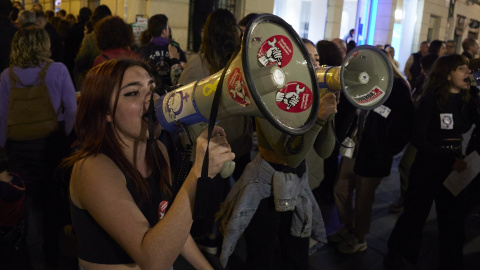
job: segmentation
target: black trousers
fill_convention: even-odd
[[[430,161],[418,156],[414,163],[409,178],[409,185],[406,193],[404,211],[397,221],[388,241],[388,246],[391,251],[400,253],[405,259],[411,263],[416,263],[420,252],[422,240],[423,229],[434,201],[435,202],[438,226],[439,240],[439,269],[463,269],[463,257],[464,231],[465,205],[464,194],[461,193],[455,198],[443,185],[443,181],[451,171],[449,167],[435,166]]]
[[[27,234],[27,243],[30,236],[28,233],[30,228],[41,228],[44,255],[45,262],[49,265],[54,265],[58,262],[59,248],[59,241],[61,230],[65,216],[65,209],[68,209],[68,203],[62,196],[62,188],[66,185],[58,180],[55,176],[58,164],[68,151],[67,141],[66,136],[60,131],[55,134],[47,138],[20,142],[8,141],[6,147],[9,158],[9,171],[17,173],[22,177],[25,183],[26,191],[26,196],[24,206],[24,217]]]
[[[290,233],[293,211],[281,212],[275,211],[273,196],[262,200],[259,205],[251,221],[245,231],[244,236],[246,241],[247,247],[246,269],[285,269],[300,270],[308,268],[309,254],[309,237],[301,238],[292,236]]]

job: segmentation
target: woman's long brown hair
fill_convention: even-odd
[[[201,52],[206,61],[211,66],[210,74],[213,74],[219,71],[225,67],[233,53],[240,47],[240,36],[234,15],[229,11],[225,9],[218,9],[209,14],[206,21],[204,29],[204,36],[202,40]]]
[[[146,182],[140,173],[127,159],[122,150],[124,146],[123,142],[118,139],[117,131],[113,122],[107,122],[107,114],[110,113],[114,119],[119,96],[119,91],[114,91],[122,85],[122,81],[126,70],[130,67],[139,66],[146,70],[151,74],[149,66],[145,63],[141,61],[126,59],[114,59],[105,62],[93,68],[87,75],[82,84],[81,96],[79,101],[75,123],[75,130],[77,134],[77,139],[82,148],[66,159],[61,163],[65,166],[72,166],[78,161],[82,159],[100,154],[105,154],[121,167],[121,168],[134,183],[136,190],[139,195],[135,200],[138,205],[142,204],[150,198],[150,192]],[[159,178],[159,185],[163,196],[169,199],[172,195],[170,188],[170,170],[165,158],[161,152],[157,144],[155,150],[160,164],[160,168],[156,167],[151,147],[147,147],[146,155],[147,165],[152,172],[152,176]],[[116,94],[112,113],[110,111],[110,101],[113,94]]]
[[[450,95],[449,91],[452,83],[448,79],[451,72],[456,70],[460,66],[464,65],[468,65],[468,59],[458,54],[454,54],[450,55],[443,56],[437,59],[433,65],[430,75],[427,78],[424,85],[424,94],[429,93],[433,94],[435,98],[437,106],[441,111],[446,103]],[[468,90],[463,90],[460,92],[462,99],[465,103],[469,101],[470,97]]]

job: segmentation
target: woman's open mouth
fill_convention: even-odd
[[[150,118],[149,115],[149,113],[147,112],[142,116],[142,120],[148,123]],[[156,120],[157,119],[154,119],[154,123]]]

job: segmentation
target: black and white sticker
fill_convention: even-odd
[[[391,111],[391,109],[383,105],[380,106],[374,109],[374,113],[375,112],[381,115],[382,117],[387,118]]]

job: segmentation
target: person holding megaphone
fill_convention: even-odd
[[[386,101],[381,105],[372,110],[357,110],[357,120],[354,124],[352,139],[356,145],[351,151],[351,155],[343,154],[338,175],[334,185],[334,195],[340,222],[344,225],[338,232],[328,236],[329,243],[337,244],[338,251],[345,254],[351,254],[364,251],[368,248],[366,236],[370,229],[370,225],[376,188],[380,185],[382,179],[390,174],[394,156],[400,153],[411,138],[413,115],[413,103],[411,99],[409,85],[393,62],[390,62],[394,75],[392,91]]]
[[[64,165],[73,167],[70,183],[70,190],[72,222],[78,238],[78,253],[80,269],[171,269],[179,253],[197,269],[213,269],[196,246],[189,233],[192,223],[196,187],[207,146],[210,154],[209,158],[208,177],[213,177],[218,173],[224,162],[231,161],[234,157],[222,128],[215,127],[208,146],[205,131],[197,138],[194,165],[178,192],[174,198],[171,189],[172,184],[171,168],[165,146],[157,140],[162,128],[157,122],[149,121],[154,126],[154,134],[150,134],[148,109],[152,98],[159,98],[152,92],[155,87],[153,76],[147,64],[141,61],[124,59],[113,59],[93,68],[87,75],[82,86],[82,95],[79,102],[75,125],[81,149],[64,161]]]
[[[188,84],[210,76],[224,69],[232,56],[240,48],[241,32],[237,25],[235,17],[229,10],[223,9],[217,9],[209,14],[204,27],[204,31],[200,53],[194,56],[187,64],[179,79],[180,84]],[[204,209],[204,214],[197,216],[192,227],[192,235],[201,249],[213,255],[217,254],[221,241],[219,233],[214,220],[220,204],[224,199],[230,187],[227,180],[225,182],[220,174],[210,184],[209,189],[210,193],[208,201],[204,203],[199,203],[197,210],[201,207]],[[239,179],[245,167],[250,161],[250,150],[252,149],[253,123],[253,117],[246,115],[236,115],[220,121],[218,125],[222,127],[229,136],[229,141],[232,151],[236,155],[235,160],[235,168],[232,174],[232,179],[235,180]],[[234,89],[231,89],[232,95],[242,96],[244,100],[250,98],[242,91],[244,86],[243,81],[239,81]],[[241,91],[234,91],[239,88]]]
[[[255,118],[259,153],[246,167],[241,177],[232,188],[216,216],[217,221],[224,236],[222,251],[220,258],[221,263],[226,266],[229,257],[233,252],[236,242],[243,232],[247,246],[246,269],[308,269],[309,243],[310,236],[318,241],[326,242],[326,235],[323,221],[319,207],[308,184],[308,173],[305,157],[312,147],[320,157],[325,158],[331,154],[334,144],[333,131],[331,127],[331,118],[336,113],[337,103],[335,94],[330,92],[323,96],[320,100],[319,110],[316,121],[312,128],[303,135],[295,136],[284,133],[275,128],[268,120],[261,118]],[[318,53],[313,45],[310,53],[313,63],[318,63]],[[280,250],[280,256],[276,257],[276,250]]]

